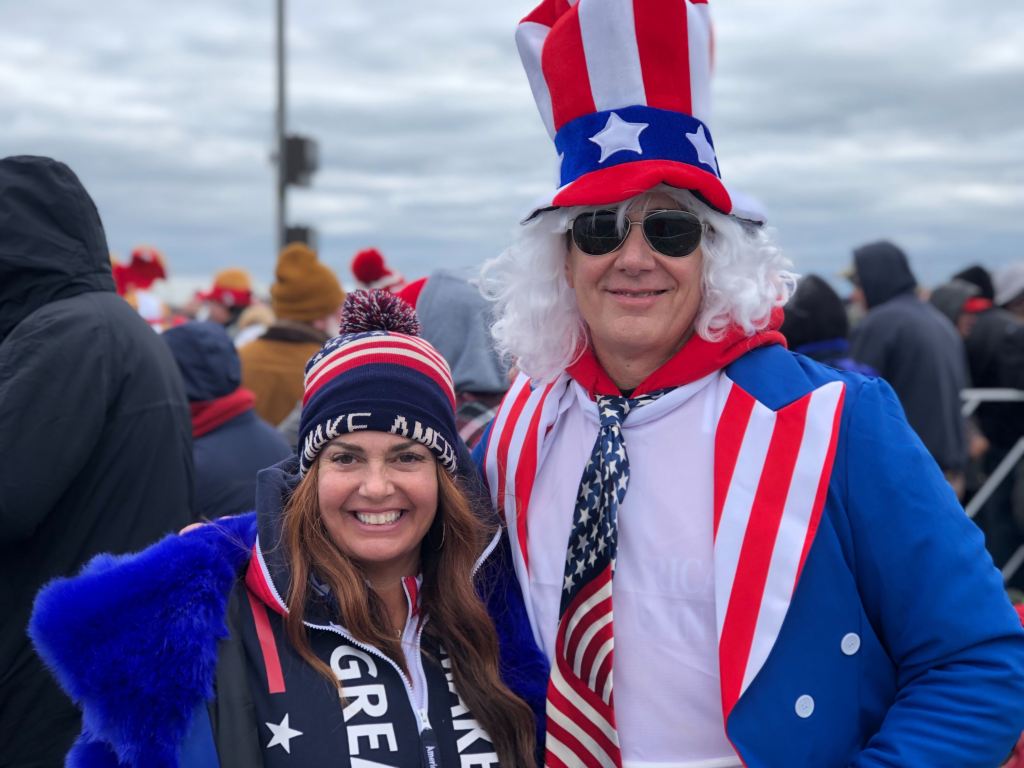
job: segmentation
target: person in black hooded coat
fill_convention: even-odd
[[[995,305],[995,290],[990,273],[980,265],[973,265],[954,275],[953,281],[961,280],[977,287],[979,303],[973,314],[973,321],[964,339],[972,386],[978,388],[1001,388],[1024,389],[1024,323],[1005,309]],[[991,402],[981,404],[975,412],[979,426],[995,450],[989,458],[990,472],[1024,434],[1024,404]]]
[[[9,766],[62,766],[63,757],[80,728],[77,711],[42,666],[25,634],[34,595],[46,581],[75,572],[96,552],[136,550],[190,521],[192,501],[192,458],[189,413],[179,373],[168,350],[140,316],[115,292],[104,231],[95,205],[75,174],[64,164],[41,156],[0,158],[0,557],[0,607],[4,620],[0,636],[0,762]]]
[[[887,240],[863,245],[854,251],[855,298],[865,306],[867,314],[854,330],[851,342],[851,357],[878,370],[896,392],[908,421],[955,488],[962,492],[962,476],[967,460],[965,425],[961,413],[960,392],[967,384],[966,359],[963,344],[956,329],[940,311],[916,295],[917,282],[903,251]]]
[[[961,272],[959,277],[933,291],[931,301],[956,324],[964,340],[972,386],[979,389],[1024,389],[1024,324],[1009,312],[993,305],[994,288],[986,270],[976,265]],[[985,533],[987,546],[997,567],[1002,568],[1024,542],[1024,476],[1019,466],[998,484],[992,494],[979,509],[974,519]],[[988,449],[981,458],[980,465],[984,478],[993,475],[1024,434],[1024,402],[982,402],[974,412],[974,419],[988,443]],[[1018,568],[1008,583],[1019,589],[1024,587],[1024,571]]]

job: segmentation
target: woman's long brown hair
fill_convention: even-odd
[[[473,716],[489,734],[501,764],[513,768],[534,764],[535,723],[531,709],[508,689],[500,678],[498,642],[494,626],[473,585],[473,567],[492,535],[473,512],[464,492],[438,463],[438,511],[421,545],[422,589],[420,599],[423,613],[429,618],[423,633],[438,640],[449,656],[456,689]],[[283,537],[291,569],[291,582],[287,599],[288,612],[285,623],[288,639],[300,656],[342,693],[340,683],[327,664],[313,653],[303,622],[309,591],[309,576],[312,571],[333,590],[340,612],[339,621],[360,642],[380,650],[407,672],[401,645],[392,630],[384,603],[366,581],[360,568],[336,548],[322,521],[318,497],[319,462],[315,462],[291,496],[284,510]]]

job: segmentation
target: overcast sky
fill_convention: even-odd
[[[1024,258],[1024,4],[913,0],[868,4],[853,0],[720,0],[711,3],[718,38],[712,131],[726,181],[761,199],[798,271],[836,275],[848,261],[851,247],[880,236],[904,245],[922,282],[936,283],[973,260],[995,269]],[[79,174],[99,205],[112,250],[123,255],[139,242],[159,246],[175,275],[206,275],[224,266],[245,265],[263,282],[271,277],[274,260],[274,172],[269,159],[274,131],[274,1],[112,0],[86,5],[68,0],[5,3],[0,14],[0,154],[48,154],[65,161]],[[311,224],[319,231],[321,255],[347,281],[351,253],[372,243],[409,277],[439,266],[467,267],[502,250],[528,204],[554,186],[556,156],[538,117],[512,41],[515,25],[533,3],[378,0],[374,2],[289,1],[289,129],[318,139],[322,164],[311,189],[291,192],[291,221]]]

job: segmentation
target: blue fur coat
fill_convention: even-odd
[[[171,767],[183,764],[181,749],[196,719],[194,715],[213,697],[219,640],[227,635],[225,616],[228,595],[247,563],[256,534],[256,514],[227,519],[181,536],[170,536],[140,553],[122,556],[100,555],[89,562],[78,576],[53,582],[38,595],[29,631],[38,652],[83,713],[83,731],[66,759],[69,768],[115,768],[121,766]],[[503,673],[508,684],[542,714],[547,674],[546,662],[534,643],[515,581],[491,570],[488,605],[500,632]]]

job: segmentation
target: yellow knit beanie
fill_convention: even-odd
[[[275,280],[270,289],[272,307],[276,316],[281,319],[303,322],[310,322],[327,316],[337,311],[344,301],[345,294],[332,270],[318,261],[316,253],[303,243],[291,243],[282,250],[279,256],[275,272]]]

